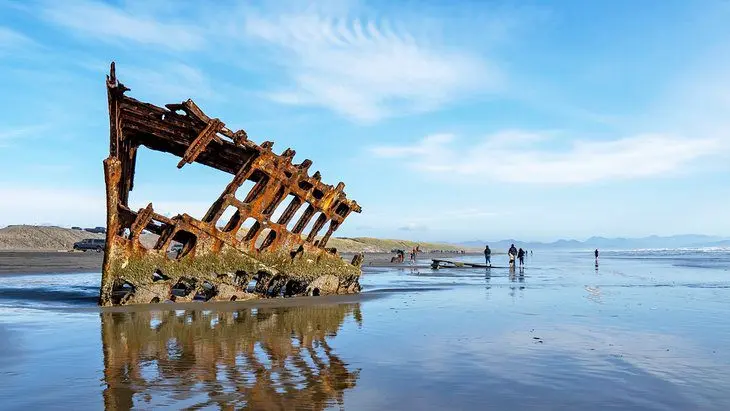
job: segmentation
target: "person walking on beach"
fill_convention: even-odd
[[[515,263],[515,259],[517,254],[517,250],[514,244],[512,244],[508,251],[509,261],[509,266],[513,268]]]
[[[487,244],[485,247],[484,253],[487,267],[488,266],[491,266],[491,250]]]
[[[598,261],[599,255],[599,250],[597,249],[595,249],[594,254],[596,262]]]
[[[519,260],[519,263],[520,267],[524,267],[524,260],[525,252],[521,247],[518,251],[517,256]]]

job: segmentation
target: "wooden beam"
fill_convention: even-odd
[[[219,119],[212,119],[200,133],[188,148],[176,168],[182,168],[184,164],[191,164],[205,149],[210,142],[214,138],[216,134],[224,125]]]

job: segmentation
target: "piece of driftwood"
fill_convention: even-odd
[[[439,259],[432,259],[431,268],[437,269],[441,267],[456,268],[510,268],[508,267],[504,267],[473,263],[461,262]]]

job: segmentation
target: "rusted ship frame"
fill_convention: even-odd
[[[335,186],[323,184],[319,172],[309,175],[310,159],[293,165],[294,150],[286,149],[280,156],[272,152],[273,142],[267,141],[259,145],[249,140],[245,130],[231,131],[218,119],[209,117],[191,100],[161,108],[126,96],[127,87],[117,80],[114,62],[106,81],[110,120],[110,153],[104,164],[107,200],[107,236],[99,304],[106,305],[202,300],[232,300],[277,296],[340,294],[358,292],[362,256],[356,255],[351,262],[342,261],[335,249],[325,248],[329,239],[351,212],[361,212],[361,208],[355,201],[347,199],[342,181]],[[233,178],[201,220],[184,214],[169,218],[155,212],[152,204],[137,211],[128,208],[129,193],[133,189],[137,150],[141,146],[181,157],[178,168],[196,162],[232,174]],[[145,248],[139,240],[144,232],[160,235],[152,249]],[[271,221],[272,214],[289,195],[292,199],[278,219]],[[247,180],[254,184],[248,193],[236,193]],[[229,206],[236,210],[227,222],[220,219]],[[255,221],[246,231],[242,225],[249,217]],[[300,208],[305,209],[296,223],[291,221]],[[177,252],[170,252],[172,244],[181,245]],[[303,232],[313,222],[311,230]]]

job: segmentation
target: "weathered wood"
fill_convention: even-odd
[[[195,160],[214,138],[216,133],[220,131],[224,124],[218,119],[214,119],[209,122],[204,130],[200,132],[200,133],[191,144],[186,151],[177,166],[179,168],[183,167],[184,164],[190,164]],[[218,144],[223,144],[223,140],[217,140]]]
[[[141,233],[148,225],[152,221],[153,209],[152,203],[149,203],[147,207],[143,209],[138,213],[134,222],[131,227],[130,234],[130,238],[134,238],[138,237]]]
[[[457,262],[448,260],[438,259],[432,259],[433,264],[450,264],[449,268],[507,268],[511,267],[497,266],[482,264],[463,262]]]

